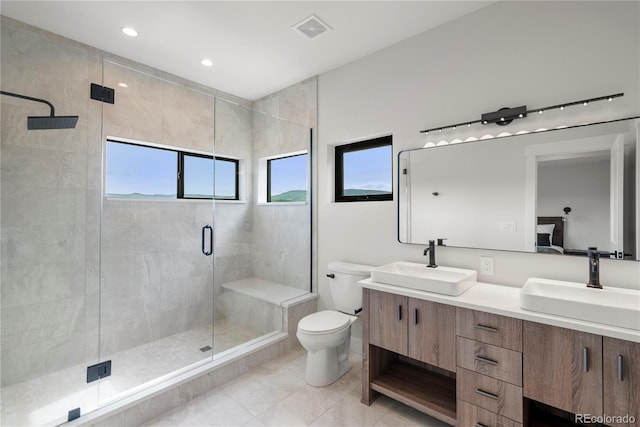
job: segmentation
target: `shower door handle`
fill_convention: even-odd
[[[213,251],[213,229],[210,225],[206,225],[202,227],[201,248],[202,252],[205,256],[209,256],[212,255]],[[207,252],[206,247],[206,242],[205,244],[206,239],[207,229],[209,232],[209,249]]]

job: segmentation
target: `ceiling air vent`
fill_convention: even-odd
[[[312,39],[331,29],[328,25],[315,15],[312,15],[292,27],[294,30],[310,39]]]

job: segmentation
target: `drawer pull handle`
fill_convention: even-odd
[[[397,320],[400,321],[402,320],[402,305],[398,305],[397,312]]]
[[[487,426],[481,423],[476,423],[475,427],[487,427]]]
[[[498,395],[485,391],[481,389],[476,389],[476,393],[482,396],[490,398],[496,400],[498,399]]]
[[[583,368],[584,372],[588,372],[589,368],[589,351],[587,347],[584,347],[583,350]]]
[[[417,307],[415,310],[414,308],[414,325],[418,325],[419,321],[419,315]]]
[[[623,355],[618,355],[618,380],[622,382],[623,381],[623,377],[624,365]]]
[[[498,365],[498,361],[481,356],[477,355],[476,357],[475,355],[475,360],[481,362],[495,366],[496,366]]]
[[[480,324],[476,324],[478,325],[475,325],[475,328],[483,331],[496,333],[499,332],[499,329],[494,327],[489,326]]]

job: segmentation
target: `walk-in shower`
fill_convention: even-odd
[[[116,402],[184,372],[238,351],[248,342],[256,343],[288,328],[283,312],[291,300],[309,295],[311,282],[310,129],[256,110],[257,105],[186,82],[153,69],[137,66],[2,18],[2,86],[23,93],[37,92],[65,110],[80,113],[65,122],[53,113],[45,119],[28,121],[30,129],[58,128],[54,132],[28,132],[23,119],[30,116],[32,105],[14,96],[2,96],[1,163],[1,275],[2,299],[1,420],[3,425],[31,425],[56,424]],[[115,105],[89,99],[89,84],[94,82],[117,91]],[[292,174],[279,160],[293,157],[298,173]],[[270,200],[260,198],[269,187]]]

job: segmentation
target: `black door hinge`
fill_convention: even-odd
[[[87,367],[87,383],[89,383],[97,380],[111,375],[111,367],[112,363],[110,359],[107,361],[103,362]]]
[[[80,417],[81,415],[81,408],[78,407],[78,408],[73,409],[68,411],[68,420],[66,421],[70,422]]]
[[[107,103],[114,104],[115,102],[115,90],[111,88],[93,83],[91,83],[91,87],[90,98],[96,100]]]

